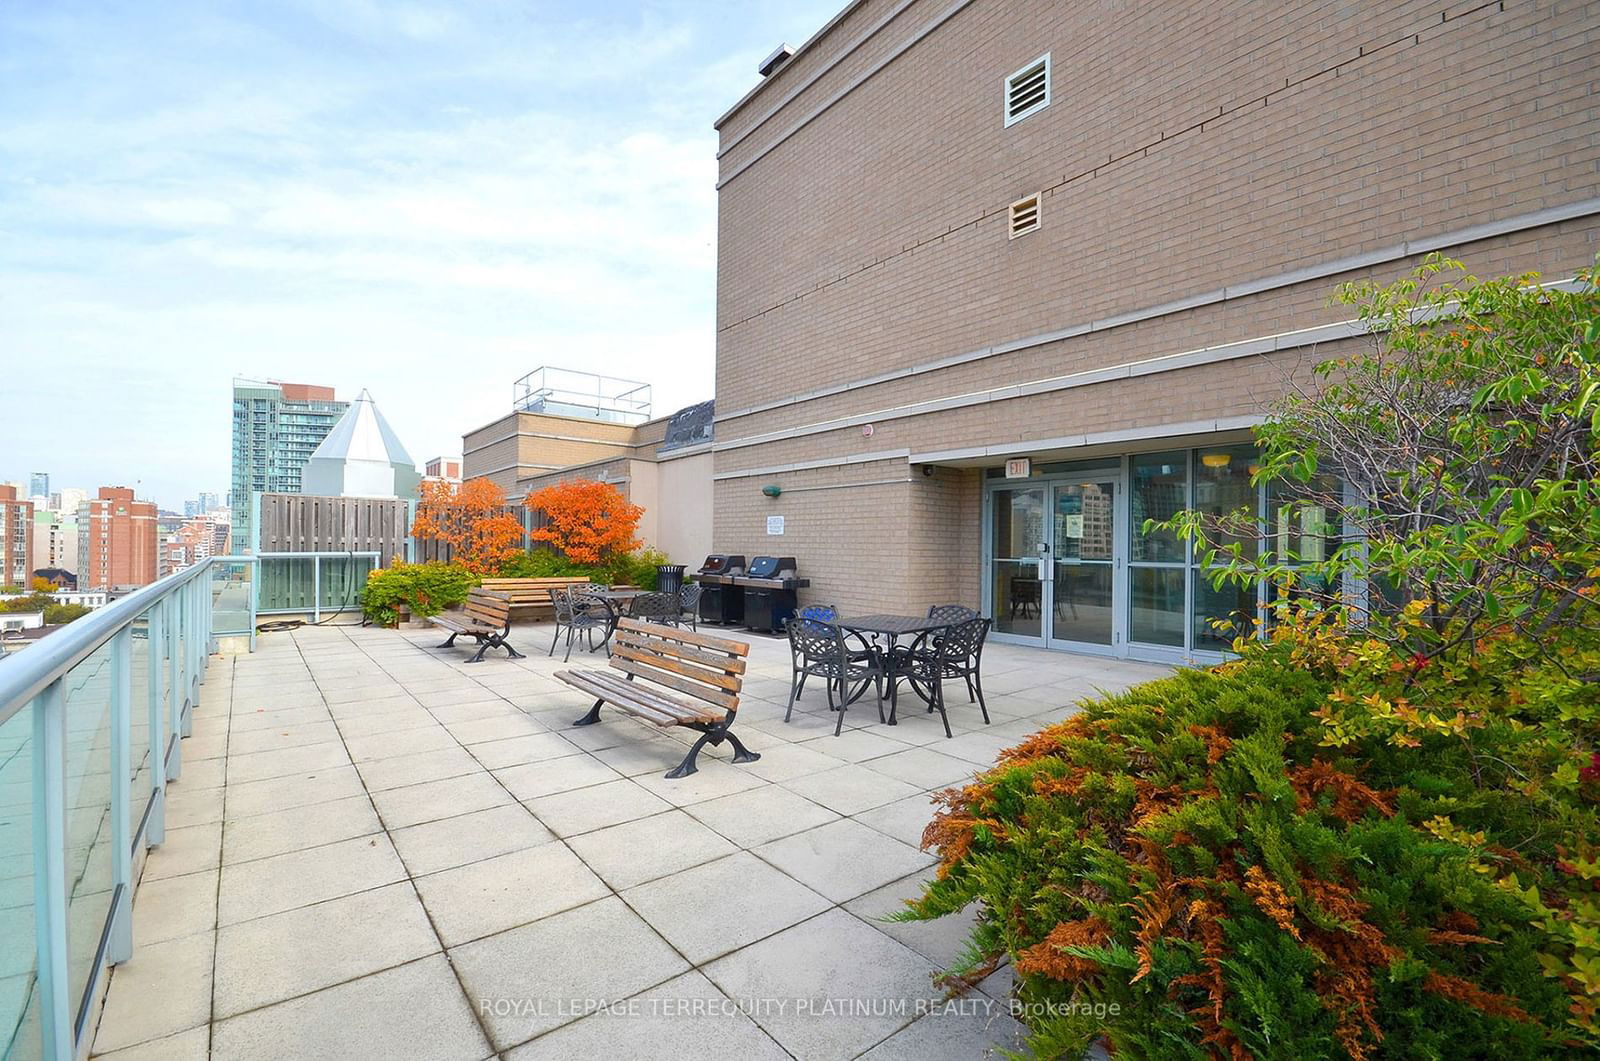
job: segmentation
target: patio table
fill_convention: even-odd
[[[584,591],[583,595],[599,599],[608,611],[605,634],[598,648],[606,648],[615,633],[618,623],[627,613],[628,607],[635,598],[648,591],[635,588],[628,589],[592,589]]]
[[[887,641],[887,648],[879,654],[880,668],[889,686],[890,710],[887,725],[897,725],[896,711],[898,683],[903,679],[907,680],[918,697],[931,705],[931,699],[909,675],[910,655],[896,652],[898,638],[903,636],[918,635],[950,628],[950,623],[925,617],[887,614],[872,614],[860,616],[839,618],[825,623],[854,633],[882,635]]]

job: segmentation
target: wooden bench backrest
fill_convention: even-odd
[[[480,588],[475,588],[470,591],[463,610],[466,616],[491,626],[503,628],[509,625],[511,600],[506,594]]]
[[[559,576],[561,577],[484,579],[481,588],[491,591],[506,594],[514,605],[536,604],[549,606],[548,590],[553,587],[558,588],[587,584],[590,580],[584,576]]]
[[[610,666],[633,676],[677,691],[732,712],[737,710],[749,645],[671,627],[623,618],[619,622],[611,644],[613,651]]]

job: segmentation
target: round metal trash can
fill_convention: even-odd
[[[656,569],[657,573],[657,592],[678,594],[683,584],[683,580],[686,569],[685,565],[658,565]]]

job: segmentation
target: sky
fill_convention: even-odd
[[[202,491],[228,491],[232,377],[243,376],[330,385],[345,399],[367,387],[417,462],[461,451],[461,436],[509,411],[513,381],[545,363],[650,382],[658,415],[713,396],[716,202],[714,120],[759,80],[755,66],[783,40],[797,46],[843,6],[844,0],[642,0],[638,2],[306,0],[104,0],[0,0],[0,483],[47,470],[54,486],[130,485],[170,510]]]

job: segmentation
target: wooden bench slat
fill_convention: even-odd
[[[613,643],[613,655],[640,664],[670,672],[710,687],[736,693],[742,685],[740,677],[706,669],[689,663],[640,649],[627,643]]]
[[[714,721],[720,719],[726,712],[697,699],[681,699],[672,693],[641,681],[630,681],[625,676],[609,671],[587,672],[593,675],[597,686],[614,691],[617,695],[640,699],[650,704],[658,711],[688,720],[701,720]]]
[[[696,706],[673,701],[640,683],[630,682],[602,671],[585,672],[557,672],[558,679],[626,711],[646,718],[659,726],[668,727],[688,722],[717,722],[723,716],[708,706]]]
[[[709,652],[624,628],[620,626],[613,638],[613,645],[628,645],[636,648],[659,653],[694,662],[731,674],[743,675],[747,670],[747,662],[744,658]]]
[[[743,657],[748,655],[750,646],[746,643],[736,642],[660,624],[648,624],[629,618],[619,620],[618,628],[653,636]]]
[[[731,711],[737,710],[738,696],[710,688],[661,670],[630,661],[614,655],[610,661],[610,666],[615,669],[692,696]]]
[[[630,696],[610,685],[598,682],[594,679],[605,672],[560,672],[556,676],[564,682],[586,693],[664,728],[679,725],[682,721],[678,716],[659,709],[654,705]]]

